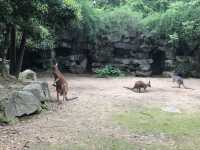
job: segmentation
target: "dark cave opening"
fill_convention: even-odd
[[[157,50],[158,51],[153,51],[151,54],[153,61],[151,68],[152,68],[152,75],[161,75],[163,72],[165,68],[164,69],[165,65],[165,52]]]

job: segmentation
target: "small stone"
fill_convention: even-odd
[[[181,111],[175,106],[168,106],[160,109],[162,110],[162,111],[174,113],[181,113]]]

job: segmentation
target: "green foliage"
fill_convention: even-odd
[[[156,134],[163,133],[168,135],[179,136],[189,135],[188,136],[198,135],[198,127],[200,124],[200,117],[196,114],[190,114],[180,113],[182,114],[176,113],[164,112],[158,109],[148,109],[150,110],[135,111],[131,111],[117,115],[115,119],[120,124],[124,126],[127,126],[132,131],[140,133],[151,133]]]
[[[95,41],[101,36],[106,35],[111,40],[125,36],[125,37],[132,33],[132,31],[139,31],[145,33],[152,32],[159,37],[164,39],[170,42],[172,47],[175,49],[179,47],[181,43],[186,43],[192,50],[196,48],[199,44],[198,40],[196,40],[200,38],[200,20],[198,15],[200,12],[200,1],[198,0],[191,1],[183,0],[176,1],[170,0],[157,0],[153,1],[145,0],[139,0],[111,1],[107,0],[99,1],[97,0],[98,7],[96,8],[92,6],[92,1],[85,0],[87,1],[80,1],[81,10],[83,18],[80,25],[78,30],[88,39]]]
[[[49,108],[47,103],[45,102],[43,102],[41,106],[42,107],[42,111],[48,110]]]
[[[80,22],[78,22],[71,24],[70,28],[71,32],[72,33],[76,35],[77,33],[77,39],[81,38],[84,40],[86,40],[94,42],[98,41],[102,36],[107,35],[109,36],[111,40],[115,38],[119,38],[123,36],[127,36],[133,33],[131,32],[138,31],[141,27],[141,25],[139,21],[142,17],[142,14],[131,10],[128,6],[124,5],[122,5],[118,7],[94,8],[90,0],[80,1],[78,0],[80,5],[82,18],[81,18]]]
[[[123,74],[121,70],[110,65],[106,65],[104,68],[98,69],[94,72],[96,73],[98,77],[104,77],[102,78],[106,77],[110,77],[109,76],[113,77],[122,76]]]
[[[108,8],[109,7],[118,6],[126,1],[124,0],[96,0],[98,6],[101,7],[107,7]]]
[[[100,28],[101,28],[99,35],[100,34],[107,34],[111,36],[112,37],[116,37],[127,36],[133,32],[136,31],[138,31],[141,25],[139,22],[139,21],[142,17],[140,13],[131,11],[131,10],[129,7],[125,6],[121,6],[121,7],[108,10],[104,11],[103,10],[99,12],[100,19],[102,23]]]
[[[98,28],[97,27],[99,23],[99,16],[97,15],[97,11],[92,7],[91,3],[87,0],[84,1],[80,0],[79,0],[81,12],[81,15],[82,17],[80,21],[76,27],[76,32],[78,28],[79,36],[81,35],[83,39],[88,39],[92,41],[94,40],[98,31],[97,32]]]
[[[20,39],[20,33],[24,32],[28,33],[27,34],[28,41],[36,42],[38,44],[44,40],[48,38],[48,39],[52,39],[52,35],[54,34],[54,30],[57,28],[61,28],[68,24],[73,20],[79,20],[81,17],[80,7],[77,2],[76,0],[56,0],[58,1],[52,0],[43,0],[45,1],[37,0],[32,1],[22,0],[14,0],[10,1],[4,0],[0,0],[0,23],[4,24],[5,25],[15,25],[17,28],[17,32],[21,32],[17,35],[19,35],[18,39]],[[30,45],[34,46],[33,44],[29,44],[30,47]]]
[[[183,50],[182,55],[195,52],[200,46],[199,40],[200,38],[200,20],[199,16],[200,12],[200,0],[152,0],[96,0],[97,4],[95,7],[92,0],[36,0],[32,1],[22,0],[0,0],[0,23],[1,28],[9,24],[17,26],[18,38],[18,48],[20,44],[19,41],[23,32],[27,32],[27,47],[34,48],[53,48],[56,40],[56,34],[66,29],[79,41],[87,41],[93,43],[98,43],[98,41],[106,37],[111,41],[115,41],[117,39],[121,39],[121,37],[126,37],[134,33],[143,33],[145,36],[153,33],[152,37],[154,41],[159,41],[153,43],[159,43],[160,38],[161,39],[169,42],[174,50],[175,52],[178,48]],[[3,50],[4,31],[1,30],[0,39],[0,46]],[[181,46],[184,44],[185,47]]]

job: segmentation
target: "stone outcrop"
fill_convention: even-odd
[[[19,79],[21,81],[31,81],[29,80],[33,81],[36,81],[37,79],[36,73],[33,71],[29,69],[26,69],[28,70],[24,70],[23,72],[20,72],[18,80]]]
[[[87,60],[86,56],[85,56],[82,54],[75,54],[73,55],[68,56],[64,57],[64,56],[57,57],[57,62],[58,60],[59,66],[63,67],[60,69],[64,70],[74,73],[84,73],[87,69]]]
[[[38,81],[36,82],[32,82],[32,83],[28,85],[23,88],[23,91],[31,92],[40,102],[44,102],[50,100],[51,98],[51,97],[48,85],[46,82],[42,82]]]
[[[0,101],[0,113],[5,115],[5,117],[9,120],[16,117],[22,117],[20,116],[30,115],[37,112],[40,112],[42,108],[45,103],[45,101],[51,100],[51,97],[48,85],[46,82],[42,82],[36,81],[38,82],[33,82],[25,86],[23,89],[12,92],[9,96]]]
[[[7,118],[21,117],[19,116],[21,116],[33,114],[33,113],[38,112],[41,110],[41,105],[39,99],[34,95],[30,92],[26,91],[17,91],[13,93],[6,100],[2,101],[3,109],[4,107],[4,113]]]

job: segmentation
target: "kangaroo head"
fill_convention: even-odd
[[[57,64],[53,65],[52,69],[55,71],[58,70],[58,64],[56,63]]]
[[[148,87],[151,87],[151,83],[149,79],[149,82],[147,84]]]

